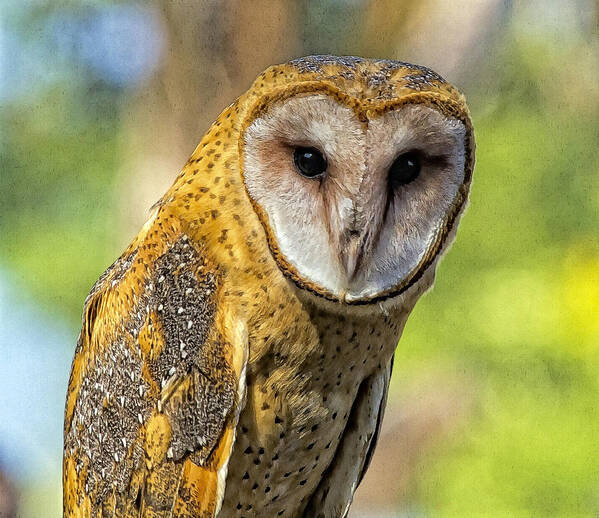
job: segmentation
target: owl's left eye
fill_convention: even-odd
[[[389,172],[389,176],[392,183],[396,185],[405,185],[413,181],[419,176],[421,168],[421,158],[417,152],[408,152],[398,156],[392,165]]]
[[[301,174],[309,178],[314,178],[322,175],[326,171],[327,165],[326,159],[324,157],[316,148],[300,147],[294,150],[293,158],[295,166],[300,173]]]

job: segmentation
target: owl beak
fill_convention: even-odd
[[[348,284],[353,281],[368,262],[369,257],[375,246],[383,223],[386,204],[386,182],[376,182],[372,175],[367,175],[366,179],[360,176],[360,186],[358,192],[352,195],[350,207],[342,219],[340,227],[342,228],[339,243],[341,265],[344,271]]]
[[[360,268],[364,254],[365,236],[355,231],[350,231],[349,236],[346,241],[345,248],[345,254],[341,257],[342,261],[343,267],[347,276],[347,280],[350,281],[354,279]]]

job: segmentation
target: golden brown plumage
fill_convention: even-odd
[[[226,109],[211,127],[168,192],[155,207],[148,222],[121,257],[99,279],[85,302],[84,317],[70,378],[65,414],[64,509],[65,517],[96,516],[155,517],[344,516],[371,454],[384,408],[394,348],[413,305],[433,281],[434,265],[452,235],[467,196],[474,160],[474,142],[465,102],[454,88],[428,69],[397,62],[313,56],[267,69],[248,92]],[[443,227],[409,274],[375,295],[352,301],[306,276],[282,251],[267,211],[247,191],[244,182],[245,135],[249,125],[278,102],[316,94],[326,95],[352,111],[364,127],[385,113],[410,104],[428,106],[445,117],[457,120],[466,127],[464,176],[443,219]]]

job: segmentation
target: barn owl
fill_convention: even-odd
[[[355,490],[368,467],[383,417],[395,348],[414,303],[432,284],[438,260],[453,239],[468,196],[474,162],[474,138],[467,107],[460,93],[432,70],[402,62],[351,57],[311,56],[268,68],[212,125],[171,187],[153,209],[149,219],[121,257],[99,278],[85,301],[83,323],[74,358],[66,402],[63,463],[64,509],[65,517],[346,517]]]

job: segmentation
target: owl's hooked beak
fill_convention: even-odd
[[[348,283],[354,281],[361,269],[368,261],[369,257],[374,249],[384,221],[384,208],[387,203],[386,197],[387,193],[379,186],[374,177],[370,176],[364,182],[361,178],[359,194],[354,196],[350,209],[341,224],[343,228],[339,245],[341,265],[343,269]]]
[[[348,281],[351,281],[356,275],[363,257],[363,249],[364,241],[359,232],[351,231],[347,240],[345,248],[345,253],[341,259]]]
[[[350,229],[345,235],[341,249],[343,252],[340,258],[346,277],[348,283],[352,282],[357,276],[367,260],[376,243],[372,236],[378,235],[377,224],[375,229],[367,227],[360,230]]]

